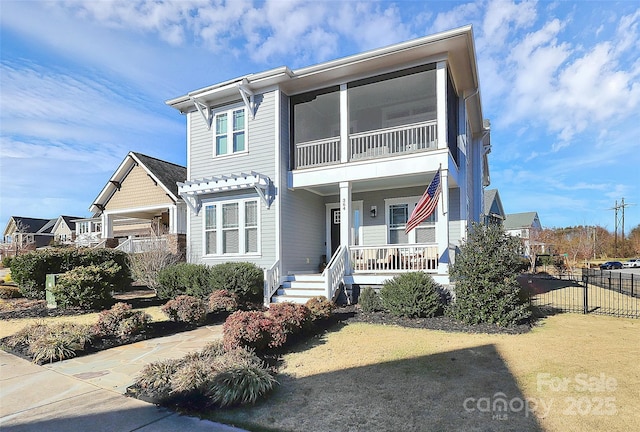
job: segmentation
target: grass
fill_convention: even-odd
[[[95,324],[98,320],[99,313],[89,313],[86,314],[70,316],[50,317],[27,318],[0,320],[0,338],[6,337],[16,333],[20,330],[29,325],[39,322],[43,322],[47,324],[52,324],[66,322],[81,324]],[[152,316],[152,322],[168,321],[168,319],[164,313],[162,313],[159,306],[153,306],[134,310],[140,310],[147,313]]]
[[[211,419],[257,431],[340,431],[383,431],[466,430],[625,431],[635,429],[640,422],[637,400],[640,377],[638,362],[640,355],[640,320],[573,314],[561,314],[545,319],[541,326],[526,334],[516,335],[463,334],[368,324],[351,324],[300,345],[295,352],[285,355],[281,372],[277,377],[281,384],[267,400],[252,407],[221,410],[209,413]],[[512,409],[505,411],[491,410],[491,404],[501,397],[511,403]],[[538,408],[527,414],[517,410],[525,400]],[[598,384],[608,380],[608,387],[598,388]],[[582,381],[590,383],[587,390]]]

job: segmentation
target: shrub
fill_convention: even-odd
[[[226,320],[223,326],[223,340],[224,346],[227,351],[240,347],[244,347],[260,351],[265,349],[270,345],[273,323],[272,319],[267,316],[262,312],[258,311],[237,311],[230,315]]]
[[[130,272],[126,253],[110,249],[89,249],[80,251],[76,249],[55,249],[51,248],[27,253],[14,257],[11,261],[11,272],[23,295],[28,298],[35,299],[45,299],[45,283],[46,275],[64,273],[80,266],[102,265],[109,262],[116,263],[119,267],[115,273],[109,275],[108,283],[116,290],[122,290],[129,286],[131,282]]]
[[[383,310],[382,303],[380,297],[372,287],[365,287],[361,292],[358,301],[362,312],[368,313]]]
[[[316,296],[308,300],[304,305],[310,310],[311,316],[312,321],[327,319],[330,317],[335,306],[333,303],[324,297],[320,296]]]
[[[141,371],[136,380],[136,384],[140,390],[160,403],[169,399],[172,391],[172,378],[175,373],[182,362],[178,359],[171,359],[151,363],[146,365]]]
[[[13,257],[11,256],[5,256],[4,258],[3,256],[1,263],[3,268],[10,268]]]
[[[380,297],[382,306],[395,316],[412,317],[432,317],[441,312],[443,304],[440,292],[440,288],[438,284],[434,282],[431,276],[423,272],[412,272],[397,276],[385,282],[380,292]]]
[[[4,276],[4,283],[9,283],[13,282],[12,277],[10,272]]]
[[[158,275],[161,270],[167,267],[177,264],[181,258],[181,254],[174,254],[169,251],[164,243],[160,242],[155,242],[153,247],[149,250],[129,255],[129,260],[132,276],[136,282],[140,283],[157,292],[159,285]]]
[[[111,293],[114,287],[111,283],[115,274],[120,270],[120,266],[112,262],[98,265],[79,266],[65,273],[58,278],[56,284],[51,290],[56,299],[56,303],[62,308],[77,307],[95,309],[107,307],[112,303],[112,297]]]
[[[117,303],[108,310],[103,311],[99,314],[98,321],[94,326],[94,333],[101,336],[113,336],[123,338],[140,333],[147,328],[151,320],[151,316],[141,311],[133,311],[131,305],[124,303]]]
[[[202,299],[187,295],[181,295],[167,302],[161,309],[172,321],[179,321],[194,324],[202,323],[206,318],[207,312],[207,308],[205,303]]]
[[[198,297],[204,299],[213,291],[212,284],[212,271],[211,267],[202,264],[182,263],[177,264],[166,267],[158,272],[158,283],[157,294],[160,299],[171,299],[181,295],[188,295]]]
[[[212,268],[212,288],[215,290],[227,290],[236,294],[241,303],[262,302],[264,283],[264,274],[262,270],[254,264],[246,262],[230,262],[217,265]]]
[[[239,305],[238,304],[237,296],[233,293],[226,290],[214,290],[210,295],[208,300],[209,312],[232,312],[238,309]]]
[[[19,288],[12,286],[0,286],[0,298],[5,299],[22,297],[22,294],[20,292]]]
[[[33,357],[33,362],[36,363],[43,361],[63,360],[69,358],[75,357],[77,351],[84,350],[86,343],[91,339],[91,332],[89,326],[70,323],[62,323],[49,326],[42,325],[37,328],[37,332],[33,335],[29,335],[27,340],[29,351]]]
[[[450,273],[455,282],[455,300],[444,312],[453,318],[469,324],[486,323],[493,323],[503,326],[513,325],[529,317],[531,313],[527,306],[525,296],[521,296],[521,289],[517,280],[521,248],[520,240],[505,233],[501,227],[493,225],[486,226],[475,224],[467,240],[461,247],[455,262],[451,268]]]
[[[255,403],[260,398],[267,393],[272,390],[277,383],[274,377],[266,370],[262,367],[252,364],[246,364],[233,366],[216,374],[212,381],[212,385],[208,392],[212,402],[222,407],[231,406],[241,404]]]
[[[267,313],[276,323],[281,323],[284,329],[287,334],[292,334],[300,332],[303,328],[311,319],[311,311],[305,305],[288,302],[279,303],[271,304]]]

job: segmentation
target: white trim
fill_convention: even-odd
[[[404,204],[408,205],[408,218],[411,214],[411,213],[421,198],[421,196],[411,196],[409,197],[401,197],[384,199],[385,207],[385,220],[387,244],[390,244],[390,229],[391,222],[389,219],[389,211],[391,205]],[[435,218],[435,222],[423,222],[407,234],[407,240],[408,244],[417,244],[416,228],[426,228],[433,227],[437,230],[438,214],[437,209],[434,212]],[[439,201],[438,206],[441,205]],[[437,240],[437,233],[436,238]]]
[[[248,124],[249,122],[247,108],[243,103],[234,103],[236,104],[226,105],[212,110],[212,157],[216,160],[220,160],[224,158],[232,157],[249,153],[249,129]],[[236,152],[233,151],[233,138],[234,134],[233,125],[233,113],[241,109],[244,113],[245,117],[244,126],[244,149]],[[217,117],[223,114],[227,115],[227,130],[226,134],[227,138],[227,152],[223,154],[217,154],[217,145],[216,136],[217,138],[216,121]]]
[[[250,197],[245,197],[240,198],[213,200],[209,200],[203,204],[204,209],[202,217],[202,258],[239,257],[258,257],[262,256],[261,245],[262,221],[260,199],[254,196]],[[223,242],[222,229],[223,220],[222,217],[222,207],[226,204],[238,204],[238,247],[241,252],[235,253],[222,253]],[[257,206],[257,252],[244,252],[246,237],[246,221],[245,206],[247,202],[256,202]],[[209,255],[206,251],[206,207],[216,206],[216,250],[221,252]]]
[[[363,208],[364,200],[352,200],[351,211],[352,209],[351,228],[350,226],[351,234],[350,236],[352,245],[362,245],[364,229],[363,228],[364,219],[363,214]],[[325,203],[325,246],[327,259],[331,259],[331,210],[340,208],[339,202]],[[358,244],[355,243],[355,231],[353,215],[357,209],[360,211],[360,215],[358,235],[359,240],[360,240]]]
[[[275,216],[275,261],[280,263],[281,257],[281,245],[282,239],[281,218],[281,194],[274,191],[280,191],[281,177],[281,149],[282,141],[281,118],[282,114],[281,103],[281,93],[279,89],[274,89],[274,107],[275,129],[274,133],[275,141],[275,170],[275,181],[273,185],[274,195],[273,199],[276,203]]]

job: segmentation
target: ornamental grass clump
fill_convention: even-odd
[[[51,362],[65,359],[75,357],[78,351],[82,351],[90,341],[92,337],[90,326],[71,323],[63,323],[48,325],[40,322],[26,327],[9,338],[5,341],[5,345],[12,350],[26,351],[31,357],[34,363],[47,362]]]
[[[252,403],[263,397],[278,383],[253,351],[242,348],[236,348],[226,351],[220,342],[215,342],[199,352],[191,353],[180,359],[156,362],[148,365],[141,371],[133,388],[142,397],[151,398],[158,403],[192,409],[199,409],[211,407],[224,407]]]

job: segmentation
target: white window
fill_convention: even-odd
[[[388,244],[395,244],[433,243],[436,241],[435,234],[436,210],[424,221],[414,229],[405,234],[406,223],[421,197],[408,197],[385,200],[388,232]]]
[[[214,121],[215,128],[214,133],[214,156],[222,156],[237,153],[241,153],[246,151],[246,116],[244,107],[241,107],[216,113]]]
[[[206,205],[204,211],[204,255],[232,255],[259,254],[259,206],[258,199],[252,199],[223,202]]]

